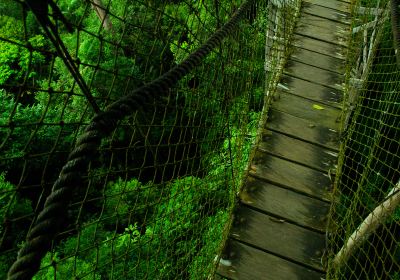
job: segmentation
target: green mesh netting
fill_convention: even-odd
[[[400,114],[400,68],[396,60],[397,44],[394,44],[393,33],[399,33],[399,21],[392,26],[392,19],[397,22],[396,15],[399,11],[398,1],[373,0],[375,1],[352,1],[351,7],[352,25],[348,51],[345,90],[346,95],[344,120],[343,124],[344,132],[333,203],[330,215],[331,221],[328,238],[331,260],[328,272],[328,279],[400,279],[400,154],[399,150],[400,138],[399,118]]]
[[[62,208],[54,238],[48,240],[49,246],[33,279],[205,279],[212,276],[216,264],[214,260],[220,250],[226,235],[235,199],[254,139],[263,104],[264,86],[264,52],[266,21],[265,15],[266,3],[256,2],[247,6],[237,24],[199,65],[179,80],[176,86],[163,86],[160,91],[152,90],[152,98],[136,97],[145,100],[102,139],[99,148],[89,162],[88,169],[83,165],[79,175],[83,179],[71,182],[74,190],[67,207]],[[0,3],[0,211],[2,221],[0,227],[0,278],[4,279],[20,248],[24,246],[25,237],[40,213],[55,181],[63,180],[59,174],[78,138],[85,131],[98,109],[103,111],[115,101],[146,85],[184,60],[230,19],[245,1],[140,1],[110,0],[42,2],[5,0]],[[39,232],[45,236],[53,236],[48,232]]]

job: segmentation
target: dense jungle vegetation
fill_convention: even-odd
[[[155,101],[120,123],[109,139],[104,139],[97,157],[91,163],[83,185],[78,188],[69,208],[63,230],[53,242],[53,250],[42,260],[42,268],[33,279],[205,279],[212,268],[215,255],[220,245],[234,195],[247,162],[250,148],[255,136],[263,100],[263,53],[265,22],[259,9],[253,8],[239,25],[240,31],[230,36],[196,70],[180,81],[179,86],[161,95]],[[32,222],[48,194],[77,138],[93,116],[93,112],[75,80],[31,11],[17,1],[1,0],[0,6],[0,278],[4,279]],[[230,17],[242,1],[156,1],[152,0],[132,1],[121,0],[101,1],[58,0],[57,4],[63,15],[76,29],[71,34],[62,22],[57,20],[59,37],[70,53],[100,107],[104,108],[113,101],[157,77],[179,63]],[[110,13],[107,17],[102,16],[102,6]]]

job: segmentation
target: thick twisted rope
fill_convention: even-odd
[[[390,1],[391,11],[391,17],[392,29],[394,41],[394,46],[397,62],[397,66],[400,70],[400,26],[399,7],[400,1],[398,0],[392,0]]]
[[[150,83],[136,90],[107,107],[105,111],[96,115],[77,141],[76,146],[70,154],[67,162],[62,169],[58,178],[54,184],[51,193],[47,198],[43,209],[38,216],[33,226],[27,235],[26,241],[20,250],[16,260],[11,267],[8,273],[8,280],[14,280],[31,279],[39,269],[41,260],[50,248],[52,240],[59,231],[66,216],[66,210],[75,189],[81,182],[82,175],[87,172],[89,162],[94,158],[100,145],[101,139],[109,135],[116,127],[118,122],[158,96],[160,92],[164,92],[176,85],[179,80],[199,65],[202,61],[214,48],[218,46],[225,37],[232,32],[244,16],[251,5],[256,0],[249,0],[242,5],[225,25],[214,33],[201,47],[191,54],[183,62]]]

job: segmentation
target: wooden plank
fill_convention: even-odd
[[[340,130],[340,125],[338,119],[342,110],[333,107],[327,106],[323,104],[319,103],[288,93],[279,90],[278,94],[279,98],[273,103],[272,107],[277,110],[281,111],[314,123],[316,125],[321,125],[332,129],[336,131]]]
[[[245,242],[261,249],[311,267],[322,270],[321,258],[325,247],[325,234],[309,230],[265,214],[259,212],[242,205],[235,213],[235,218],[233,228],[230,234],[236,239]]]
[[[239,195],[242,203],[279,217],[285,220],[288,220],[294,223],[321,231],[325,231],[327,223],[327,219],[326,218],[329,211],[330,204],[292,191],[287,189],[282,188],[259,179],[249,176],[246,181],[243,189]]]
[[[303,1],[302,13],[305,13],[320,17],[321,17],[328,20],[337,21],[341,23],[349,25],[351,22],[351,16],[349,13],[341,11],[336,10],[318,5],[313,4],[307,1]]]
[[[229,280],[229,278],[227,278],[221,275],[217,274],[211,279],[216,280],[227,280],[228,279]]]
[[[305,49],[299,47],[295,47],[290,57],[290,60],[298,61],[309,65],[340,74],[344,73],[346,61],[343,59],[336,58]]]
[[[316,52],[326,55],[338,58],[344,59],[345,57],[343,53],[343,47],[339,45],[333,44],[319,40],[318,40],[314,38],[306,37],[296,33],[296,31],[295,30],[293,37],[292,45],[295,46],[300,47]]]
[[[346,3],[345,1],[325,0],[303,0],[304,2],[321,6],[323,7],[332,9],[347,13],[350,11],[350,3]]]
[[[219,265],[218,272],[229,279],[240,280],[250,279],[259,280],[263,279],[272,280],[281,280],[285,279],[296,280],[319,280],[324,278],[324,274],[319,272],[314,271],[307,268],[251,247],[236,241],[231,241],[231,246],[230,244],[231,251],[236,253],[235,257],[232,260],[232,266],[225,266]]]
[[[288,92],[292,94],[318,102],[324,103],[338,108],[342,106],[340,103],[342,98],[342,94],[340,90],[327,87],[295,77],[286,75],[282,75],[280,83],[281,85],[280,90]]]
[[[336,32],[345,30],[350,31],[351,27],[349,23],[343,23],[334,19],[336,14],[337,16],[337,11],[329,9],[324,9],[323,7],[315,5],[309,5],[305,4],[302,11],[302,15],[299,19],[299,21],[308,26],[315,26],[325,28],[333,32]],[[330,13],[333,18],[332,20],[326,18]],[[307,9],[311,10],[312,12],[307,12]],[[321,12],[321,15],[318,14],[318,11]],[[349,14],[345,14],[341,14],[350,16]]]
[[[305,80],[318,84],[335,89],[341,89],[341,84],[343,80],[343,75],[327,70],[322,69],[317,67],[300,62],[289,60],[286,68],[284,71],[285,74],[299,78]]]
[[[323,148],[282,134],[278,132],[271,132],[265,133],[264,131],[262,141],[258,147],[259,149],[280,157],[285,158],[300,164],[306,165],[324,172],[328,172],[330,169],[334,169],[337,162],[337,153],[331,151]]]
[[[271,109],[269,112],[269,119],[265,128],[280,132],[290,136],[326,147],[335,151],[338,151],[339,143],[339,136],[337,132],[329,128],[325,127],[321,125],[317,125],[314,120],[311,122],[294,116],[277,110]]]
[[[331,21],[326,20],[310,14],[303,14],[299,21],[295,32],[298,34],[327,42],[331,44],[335,44],[339,45],[343,47],[347,47],[348,43],[346,41],[347,36],[349,33],[349,26],[341,24],[337,22]]]
[[[267,154],[258,151],[256,152],[252,163],[250,167],[249,174],[261,179],[280,185],[297,192],[306,194],[315,198],[327,201],[330,201],[330,191],[332,187],[332,183],[328,175],[322,172],[314,170],[310,168]]]

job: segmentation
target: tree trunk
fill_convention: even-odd
[[[92,0],[91,5],[94,10],[102,23],[103,28],[108,31],[110,31],[112,28],[112,24],[106,11],[101,1],[102,0]]]

